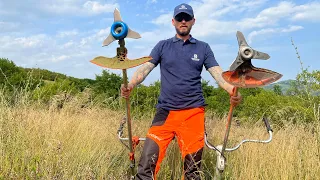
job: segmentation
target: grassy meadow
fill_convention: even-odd
[[[128,179],[130,162],[128,154],[129,150],[121,144],[117,136],[117,131],[122,120],[125,115],[124,102],[119,96],[119,87],[123,81],[120,76],[103,70],[101,75],[96,75],[96,79],[80,79],[42,69],[18,67],[8,59],[0,58],[0,180],[13,179],[91,179],[124,180]],[[244,139],[268,139],[268,134],[260,118],[267,116],[274,131],[272,142],[268,144],[246,143],[234,152],[226,153],[227,163],[223,179],[249,180],[254,179],[271,180],[320,179],[320,70],[310,71],[302,66],[302,62],[297,51],[301,66],[301,70],[296,79],[290,83],[290,88],[285,91],[275,83],[272,91],[261,88],[240,89],[244,101],[234,110],[234,118],[229,137],[228,147],[232,147]],[[225,131],[226,114],[229,108],[229,96],[223,89],[213,87],[203,80],[202,85],[204,96],[208,105],[206,109],[206,129],[209,141],[215,145],[222,144]],[[131,98],[133,135],[144,137],[151,123],[155,111],[154,107],[160,92],[160,81],[148,86],[140,85],[132,92]],[[163,162],[158,176],[158,180],[180,180],[182,173],[182,162],[178,146],[175,140],[169,146],[166,157]],[[203,156],[201,173],[202,179],[209,180],[214,178],[216,162],[216,152],[205,147]],[[143,141],[136,149],[136,164],[138,163]],[[126,137],[126,127],[124,131]]]
[[[19,101],[13,105],[0,93],[0,179],[107,179],[114,180],[126,179],[129,165],[128,151],[119,141],[116,133],[125,111],[108,109],[97,106],[81,107],[78,99],[74,99],[64,104],[63,108],[57,109],[54,105],[47,107],[35,102],[28,102],[28,98],[18,97]],[[274,137],[271,143],[265,144],[249,143],[245,144],[236,151],[227,154],[227,165],[225,173],[225,179],[289,179],[320,179],[320,123],[314,123],[306,125],[288,124],[281,127],[273,126],[274,132]],[[252,138],[267,139],[268,135],[262,121],[258,120],[253,124],[242,124],[238,126],[232,124],[229,140],[229,146],[233,145],[245,138]],[[176,180],[180,179],[182,164],[177,144],[173,141],[170,145],[157,179],[171,179]],[[214,145],[222,144],[223,140],[226,118],[216,118],[208,112],[206,120],[206,127],[209,139]],[[205,148],[201,175],[205,179],[213,179],[215,170],[215,151]],[[133,134],[144,137],[153,117],[148,115],[137,118],[133,116]],[[140,142],[136,152],[136,158],[138,162],[143,142]]]

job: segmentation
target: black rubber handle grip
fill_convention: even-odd
[[[273,131],[271,128],[267,118],[265,117],[263,117],[263,120],[265,125],[268,132],[270,131],[274,132]]]

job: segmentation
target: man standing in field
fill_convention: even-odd
[[[204,66],[207,70],[222,88],[232,95],[234,87],[226,82],[222,77],[222,70],[215,59],[214,55],[209,45],[192,37],[190,34],[191,29],[195,22],[192,6],[183,3],[175,7],[173,16],[172,23],[176,30],[176,35],[169,39],[160,41],[153,49],[150,55],[153,59],[143,64],[134,74],[127,88],[121,87],[121,93],[123,97],[128,98],[133,88],[142,82],[155,67],[160,63],[161,79],[161,89],[157,107],[157,111],[148,132],[139,164],[136,179],[141,180],[147,180],[156,179],[156,175],[160,168],[160,164],[164,157],[167,148],[172,139],[176,136],[184,163],[184,178],[189,180],[194,179],[201,179],[199,174],[201,158],[204,145],[204,126],[205,102],[202,91],[201,82],[201,73]],[[241,96],[238,92],[237,96],[231,96],[230,101],[233,105],[238,105],[241,101]]]

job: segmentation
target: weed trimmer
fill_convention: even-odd
[[[91,62],[99,66],[114,69],[122,69],[123,75],[123,83],[126,89],[128,85],[127,69],[140,65],[152,59],[150,56],[132,60],[127,59],[127,50],[125,46],[125,38],[132,38],[136,39],[141,38],[140,34],[130,29],[127,24],[123,22],[120,13],[118,9],[114,9],[114,23],[112,24],[109,36],[103,41],[103,46],[107,46],[113,42],[113,41],[118,40],[120,47],[117,48],[117,54],[114,58],[109,58],[101,56],[94,58]],[[130,105],[130,100],[128,97],[126,100],[126,118],[121,123],[120,127],[118,131],[118,135],[120,140],[130,151],[129,156],[131,162],[130,167],[131,174],[131,178],[134,178],[135,157],[134,156],[135,147],[136,147],[140,140],[145,140],[145,138],[133,137],[131,128]],[[122,138],[122,132],[125,122],[127,122],[128,132],[128,138]],[[124,141],[128,141],[128,146]]]
[[[237,96],[238,88],[250,88],[261,87],[267,85],[276,81],[282,77],[282,75],[276,72],[267,69],[259,68],[254,67],[251,62],[251,59],[259,59],[266,60],[270,58],[268,54],[257,51],[251,48],[247,43],[242,33],[238,31],[236,35],[237,37],[239,48],[238,55],[236,59],[232,64],[229,71],[223,72],[222,76],[226,81],[234,86],[233,92],[232,96]],[[207,139],[207,135],[205,135],[205,142],[208,148],[216,150],[217,156],[216,168],[215,179],[221,179],[225,168],[225,164],[226,160],[225,156],[225,152],[230,152],[236,150],[244,143],[248,142],[263,143],[267,143],[271,142],[272,138],[272,130],[266,117],[262,118],[269,134],[269,138],[266,140],[250,140],[246,139],[241,141],[239,144],[232,148],[226,148],[227,144],[233,115],[234,105],[231,103],[227,119],[226,128],[223,145],[214,146],[209,143]]]

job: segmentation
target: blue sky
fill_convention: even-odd
[[[95,74],[101,74],[102,68],[88,62],[96,56],[104,56],[111,57],[115,56],[117,44],[116,42],[106,47],[102,47],[103,40],[108,36],[113,20],[113,12],[116,7],[120,10],[123,20],[128,24],[130,28],[141,34],[142,38],[137,40],[127,39],[126,44],[129,52],[128,57],[132,59],[148,55],[155,44],[160,40],[171,38],[175,33],[174,27],[171,25],[171,21],[174,7],[179,4],[185,2],[193,5],[196,21],[191,33],[195,38],[209,43],[218,62],[224,70],[227,70],[237,55],[238,47],[236,37],[236,31],[242,31],[250,46],[257,50],[268,53],[271,57],[268,61],[253,60],[253,66],[270,69],[283,74],[282,80],[294,79],[300,69],[300,65],[291,42],[292,37],[297,47],[305,66],[312,70],[320,70],[320,62],[317,55],[320,50],[319,44],[320,40],[320,1],[301,0],[291,1],[256,0],[193,0],[189,1],[171,0],[59,0],[46,0],[41,1],[35,0],[0,0],[0,56],[14,61],[18,66],[27,67],[42,68],[80,78],[95,78]],[[147,78],[143,83],[147,85],[159,79],[160,73],[158,66]],[[216,82],[211,78],[209,73],[204,70],[202,74],[203,79],[208,80],[213,86]],[[128,70],[130,78],[136,68]],[[111,70],[117,74],[121,74],[120,70]]]

